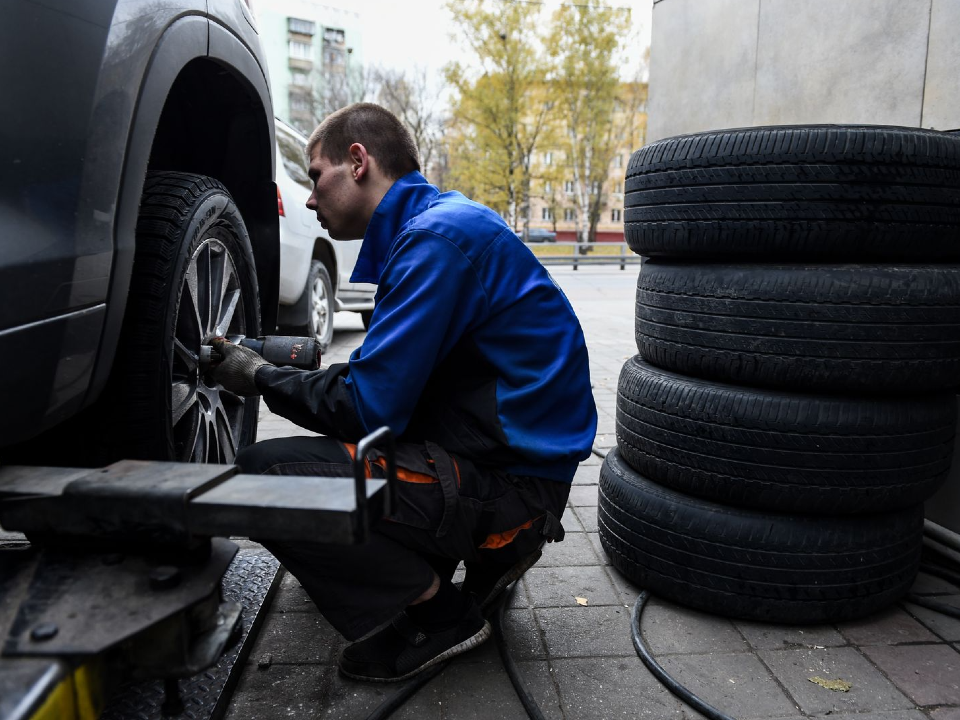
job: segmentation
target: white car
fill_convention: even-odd
[[[278,324],[283,331],[290,334],[316,337],[323,351],[331,344],[334,328],[334,311],[355,311],[361,314],[364,326],[368,327],[374,304],[376,285],[349,282],[363,240],[333,241],[305,204],[312,189],[304,148],[307,140],[303,135],[278,119],[276,123],[278,208],[280,219],[280,279]]]

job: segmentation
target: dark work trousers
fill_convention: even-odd
[[[432,443],[417,444],[397,443],[398,495],[391,515],[373,524],[368,542],[360,545],[269,541],[263,543],[298,580],[327,620],[348,640],[356,640],[396,615],[430,588],[435,573],[448,582],[460,561],[502,564],[507,567],[535,550],[544,539],[561,539],[560,520],[571,484],[527,476],[516,476],[451,455]],[[235,461],[244,473],[252,474],[351,477],[354,446],[324,436],[281,438],[259,442],[241,451]],[[374,450],[367,465],[368,476],[383,477],[385,460]]]

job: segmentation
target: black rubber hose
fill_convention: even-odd
[[[923,563],[920,568],[921,572],[937,577],[952,583],[960,588],[960,573],[954,571],[948,568],[933,564]]]
[[[490,618],[494,637],[505,669],[523,706],[531,720],[545,720],[541,710],[526,688],[515,663],[510,655],[503,635],[502,622],[504,610],[509,604],[515,591],[517,583],[512,583],[501,596]],[[423,687],[446,668],[450,661],[445,661],[431,667],[419,674],[382,703],[367,716],[367,720],[385,720]]]
[[[960,619],[960,607],[940,602],[929,597],[909,594],[903,599],[907,602],[927,608],[948,616]]]
[[[679,683],[662,668],[653,657],[646,646],[641,633],[640,620],[643,610],[650,596],[649,591],[642,591],[638,597],[634,606],[631,622],[631,637],[637,654],[648,669],[669,691],[696,710],[711,720],[736,720],[730,716],[712,707]]]
[[[411,697],[447,667],[449,660],[437,664],[418,674],[413,679],[384,701],[367,716],[367,720],[383,720],[388,717],[399,708]]]
[[[504,637],[502,623],[505,610],[509,605],[515,591],[517,583],[513,582],[502,595],[500,602],[491,619],[494,636],[503,666],[528,717],[532,720],[546,720],[539,706],[527,690],[515,662],[511,656]]]

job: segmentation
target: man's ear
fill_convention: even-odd
[[[365,147],[359,143],[353,143],[348,150],[351,166],[351,170],[355,180],[360,180],[366,176],[370,168],[370,158]]]

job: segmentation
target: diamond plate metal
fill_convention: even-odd
[[[216,666],[198,675],[179,681],[184,710],[178,717],[193,720],[217,720],[223,716],[246,659],[250,652],[265,615],[264,606],[268,606],[279,580],[279,562],[264,549],[241,549],[229,567],[223,579],[223,599],[242,603],[243,608],[242,623],[244,632],[242,641],[224,655]],[[164,693],[162,680],[126,685],[114,696],[101,716],[101,720],[160,720],[168,717],[161,713]]]

